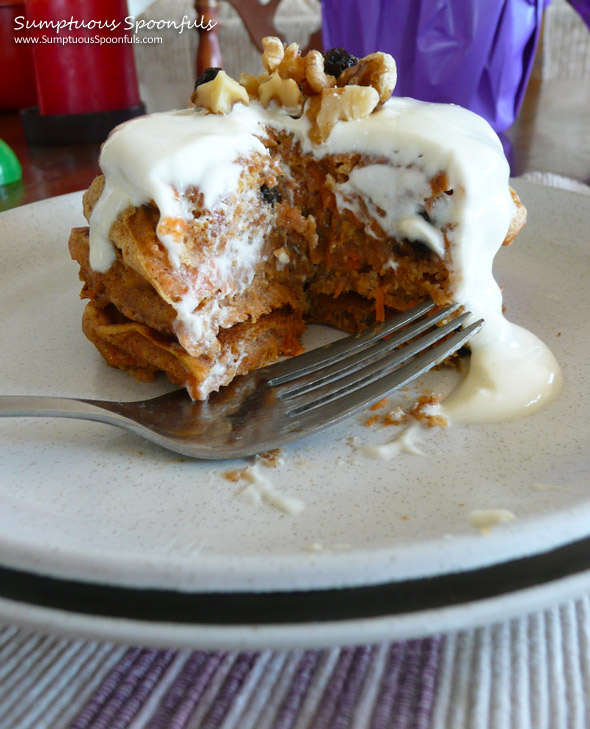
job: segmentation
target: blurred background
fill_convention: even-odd
[[[275,29],[289,42],[297,42],[302,49],[321,40],[321,31],[328,46],[366,43],[368,53],[376,47],[392,52],[398,63],[400,91],[423,99],[458,102],[483,114],[500,133],[514,176],[541,171],[590,184],[590,0],[571,0],[578,10],[564,0],[502,0],[485,4],[486,12],[493,7],[494,21],[505,35],[486,30],[489,47],[484,53],[478,47],[484,5],[470,0],[450,4],[430,1],[396,4],[387,0],[323,0],[323,21],[321,0],[231,0],[241,7],[242,18],[228,0],[127,0],[111,0],[107,3],[81,0],[0,0],[0,138],[12,148],[25,168],[21,187],[6,187],[0,175],[0,209],[85,187],[95,172],[99,143],[120,119],[118,108],[131,115],[186,107],[196,78],[199,49],[218,42],[222,58],[209,65],[222,65],[230,75],[261,72],[260,51],[252,41],[246,26],[256,27],[260,5],[274,13],[273,25],[268,25],[257,35],[264,36]],[[141,24],[133,44],[109,48],[110,61],[102,61],[96,48],[76,46],[46,46],[37,61],[37,89],[31,46],[14,45],[14,16],[52,11],[55,16],[84,7],[91,15],[106,7],[120,7],[121,18],[127,12]],[[185,18],[194,22],[205,11],[218,21],[214,32],[200,33],[193,28],[153,28],[159,20],[180,24]],[[416,50],[420,42],[405,43],[403,49],[387,47],[406,40],[405,27],[422,23],[422,57]],[[446,45],[454,64],[442,71],[429,57],[432,40],[443,54]],[[86,113],[109,109],[93,137],[81,145],[91,122]],[[474,108],[459,79],[462,67],[473,83]],[[431,15],[418,19],[410,17],[416,8],[428,8]],[[56,131],[59,149],[42,149]],[[21,111],[37,103],[41,108],[40,117]],[[55,113],[53,128],[45,135],[45,124]],[[488,100],[483,110],[476,106],[482,93]],[[51,183],[60,168],[61,184]],[[400,7],[406,14],[396,27]],[[481,67],[473,74],[473,56]],[[508,87],[501,79],[511,76]],[[118,94],[126,103],[113,99]]]

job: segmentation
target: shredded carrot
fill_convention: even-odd
[[[366,421],[365,422],[365,426],[369,427],[375,424],[379,421],[379,416],[375,415],[371,417]]]
[[[338,298],[345,288],[345,280],[341,280],[336,283],[334,291],[334,298]]]

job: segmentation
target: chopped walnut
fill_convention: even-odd
[[[379,94],[379,102],[383,103],[389,99],[395,87],[397,80],[397,73],[395,61],[389,54],[380,52],[371,54],[360,60],[358,64],[345,69],[338,78],[338,86],[357,85],[365,87],[373,87]]]
[[[346,121],[368,117],[379,102],[379,96],[377,91],[370,87],[348,86],[343,88],[324,89],[318,97],[312,97],[305,111],[313,123],[309,136],[313,142],[322,143],[328,138],[332,129],[338,120]]]
[[[316,94],[327,88],[333,88],[336,84],[336,80],[334,76],[327,75],[324,70],[324,59],[321,53],[316,50],[312,50],[307,55],[305,59],[305,77],[312,91]]]
[[[269,36],[262,39],[263,52],[262,57],[262,62],[269,74],[275,71],[283,59],[285,51],[284,43],[279,38]]]
[[[236,103],[240,103],[249,104],[249,97],[246,89],[230,77],[223,71],[219,71],[213,80],[198,86],[191,96],[191,105],[202,107],[212,112],[218,114],[228,114]]]
[[[238,79],[238,83],[245,88],[249,96],[253,98],[257,97],[260,84],[269,79],[270,75],[266,72],[257,76],[252,74],[242,73]]]
[[[283,79],[277,72],[273,72],[267,81],[260,84],[258,88],[258,96],[264,107],[268,107],[271,101],[275,99],[290,113],[301,113],[302,99],[301,92],[296,82],[292,79]]]
[[[277,69],[280,76],[285,79],[290,78],[294,80],[297,84],[301,84],[305,78],[306,72],[306,60],[301,56],[298,44],[293,43],[286,47],[283,58]]]
[[[242,90],[236,98],[230,97],[231,106],[239,100],[248,103],[245,98],[257,98],[265,108],[274,100],[293,116],[301,115],[304,105],[306,114],[312,122],[310,137],[316,144],[325,141],[337,121],[358,119],[368,116],[380,103],[384,103],[390,96],[395,86],[397,76],[395,62],[389,54],[379,53],[370,54],[356,63],[357,59],[341,49],[333,49],[333,58],[328,55],[330,73],[326,73],[326,60],[318,50],[311,50],[306,56],[302,56],[298,45],[294,43],[287,46],[278,38],[268,36],[263,39],[262,62],[266,70],[259,75],[240,74],[239,86]],[[193,102],[223,114],[232,107],[207,96],[214,80],[199,86],[193,95]],[[220,71],[215,81],[220,84],[228,78]],[[347,64],[355,63],[347,68],[341,63],[345,60]],[[334,76],[333,68],[338,69],[338,74]]]

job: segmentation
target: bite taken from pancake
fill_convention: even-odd
[[[284,355],[301,352],[300,337],[307,323],[320,322],[354,332],[430,298],[440,305],[456,301],[487,324],[471,343],[471,350],[500,352],[515,331],[503,316],[501,292],[492,275],[492,260],[503,244],[512,243],[525,223],[527,213],[509,184],[509,169],[499,140],[485,120],[460,107],[392,97],[397,77],[394,59],[379,52],[360,59],[339,49],[302,55],[296,44],[286,45],[275,38],[265,38],[261,74],[232,79],[220,69],[210,69],[197,81],[188,109],[140,117],[116,128],[101,148],[101,173],[84,196],[84,210],[90,226],[72,231],[70,249],[84,283],[82,296],[89,299],[83,329],[108,363],[143,378],[161,370],[198,400],[242,374]]]

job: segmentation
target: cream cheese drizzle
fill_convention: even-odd
[[[261,474],[257,465],[247,467],[242,473],[242,476],[249,484],[239,490],[237,494],[241,494],[253,504],[257,505],[263,502],[290,516],[298,516],[305,508],[305,504],[302,500],[284,493],[275,487],[269,479]]]
[[[317,158],[336,153],[359,153],[373,159],[368,167],[357,169],[334,190],[339,206],[355,208],[360,197],[368,209],[384,211],[378,218],[386,232],[425,242],[437,256],[445,256],[451,269],[455,300],[473,313],[473,320],[485,318],[485,327],[470,343],[472,354],[468,375],[443,403],[443,413],[451,423],[496,422],[524,416],[551,402],[560,392],[562,379],[558,364],[546,346],[530,333],[508,322],[503,316],[501,292],[492,275],[492,263],[510,225],[515,208],[508,188],[509,170],[499,139],[485,120],[458,106],[426,103],[404,98],[393,98],[366,119],[336,123],[325,145],[315,145],[308,138],[310,123],[305,116],[295,120],[280,110],[265,110],[255,103],[235,106],[231,114],[222,116],[187,110],[143,117],[118,127],[103,147],[100,161],[107,183],[90,221],[90,261],[93,269],[106,272],[115,257],[107,234],[118,214],[127,207],[155,201],[163,218],[185,218],[188,214],[182,193],[191,185],[202,191],[206,206],[214,210],[237,188],[240,172],[239,157],[255,152],[268,154],[259,139],[266,125],[292,133],[304,151]],[[429,196],[429,180],[442,171],[447,174],[451,191],[423,220],[419,203]],[[203,325],[189,300],[176,304],[181,328],[198,332]],[[178,266],[181,251],[175,236],[157,230],[173,266]],[[244,249],[250,267],[253,247]],[[243,265],[233,256],[232,267]]]
[[[138,207],[153,200],[161,213],[161,219],[186,219],[190,214],[183,195],[189,186],[198,188],[203,195],[205,207],[211,209],[218,207],[224,198],[236,191],[241,169],[237,162],[238,158],[256,152],[267,155],[267,150],[255,134],[259,131],[259,117],[249,112],[249,108],[238,104],[231,115],[224,116],[206,114],[191,109],[140,117],[117,127],[102,147],[100,165],[105,177],[105,188],[92,214],[90,222],[90,262],[92,269],[104,273],[114,261],[114,251],[108,237],[109,229],[119,213],[130,206]],[[181,253],[175,234],[164,232],[160,226],[157,235],[167,249],[172,265],[178,266]]]
[[[377,445],[371,444],[365,444],[357,447],[357,450],[367,457],[378,460],[390,460],[398,456],[403,453],[415,456],[428,456],[427,452],[422,449],[422,442],[418,437],[423,433],[424,429],[419,424],[413,424],[405,428],[391,440],[385,443]]]
[[[468,374],[442,403],[442,413],[450,424],[487,423],[499,423],[534,413],[554,401],[561,391],[563,383],[560,367],[550,349],[531,332],[504,320],[505,325],[502,339],[495,341],[490,339],[472,342]]]

